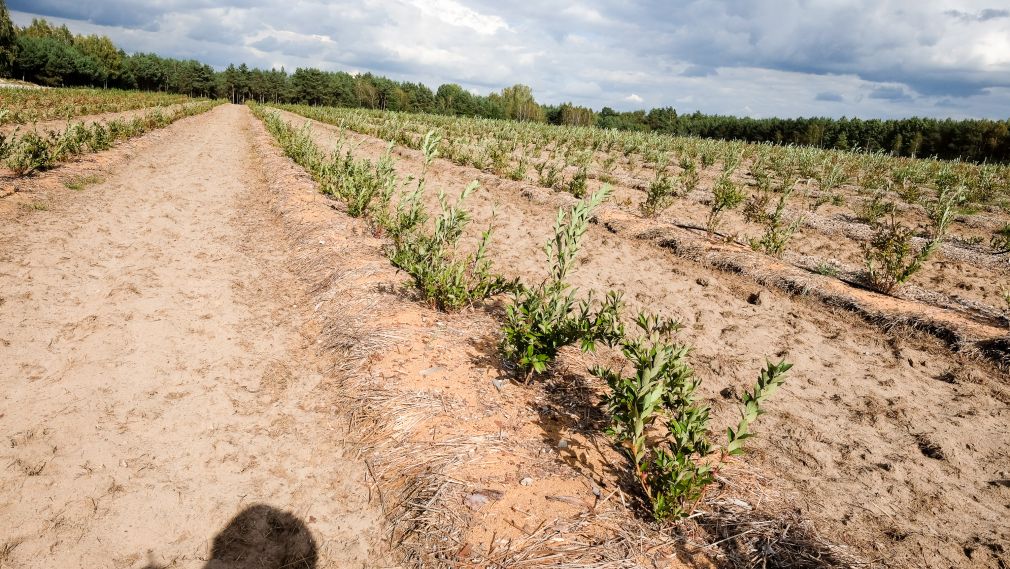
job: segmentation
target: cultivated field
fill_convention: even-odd
[[[0,515],[15,522],[0,538],[0,567],[47,567],[87,560],[95,567],[234,567],[241,552],[209,545],[214,532],[249,505],[263,504],[295,514],[288,532],[267,533],[241,547],[269,549],[263,566],[574,567],[1002,567],[1010,562],[1010,388],[1007,377],[1010,348],[1010,167],[478,120],[301,106],[215,106],[214,102],[162,101],[95,109],[84,114],[133,112],[162,104],[176,110],[103,146],[87,142],[116,118],[47,134],[47,162],[25,169],[27,123],[4,155],[0,209],[0,376],[6,379],[0,433],[9,440],[0,481]]]
[[[184,95],[99,89],[37,89],[0,86],[3,100],[2,108],[4,112],[0,119],[0,125],[14,125],[73,118],[85,115],[119,112],[149,107],[173,105],[186,102],[190,99]]]
[[[7,171],[0,171],[0,197],[15,191],[20,180],[33,173],[51,169],[63,162],[87,154],[107,150],[118,142],[167,125],[181,118],[205,112],[220,103],[215,101],[192,99],[184,96],[135,92],[67,89],[24,89],[0,87],[0,163]]]

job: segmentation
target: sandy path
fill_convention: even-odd
[[[343,428],[334,413],[316,410],[310,392],[329,380],[324,372],[332,363],[316,357],[298,285],[283,269],[284,245],[256,193],[265,191],[248,135],[251,115],[244,107],[225,106],[170,126],[145,151],[123,163],[105,182],[82,192],[67,192],[62,203],[0,228],[0,437],[0,567],[246,567],[253,556],[260,567],[381,567],[374,543],[381,515],[369,502],[363,465],[343,456]],[[228,556],[245,558],[244,563],[227,563]]]

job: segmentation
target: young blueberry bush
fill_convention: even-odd
[[[731,180],[730,171],[725,171],[716,182],[713,188],[713,198],[706,226],[709,232],[715,233],[722,221],[722,216],[725,211],[734,209],[742,203],[746,196],[736,183]]]
[[[447,311],[457,310],[494,295],[515,289],[516,283],[492,272],[491,262],[487,255],[487,247],[493,232],[493,220],[482,234],[475,250],[468,254],[460,253],[459,242],[472,217],[463,207],[465,200],[478,186],[478,182],[471,182],[454,203],[450,204],[444,193],[439,191],[438,200],[442,211],[434,218],[434,228],[429,232],[416,225],[413,230],[401,234],[390,251],[391,262],[412,276],[422,296],[440,310]]]
[[[579,343],[585,351],[593,350],[597,341],[611,343],[619,337],[622,330],[619,320],[621,298],[618,293],[608,292],[599,307],[595,307],[592,292],[584,300],[576,301],[577,291],[566,280],[579,250],[581,239],[587,230],[593,210],[610,195],[609,186],[604,188],[574,205],[566,216],[563,209],[559,211],[556,221],[554,237],[544,247],[551,266],[549,277],[534,286],[519,285],[506,309],[501,347],[505,359],[516,366],[528,383],[533,374],[545,372],[563,346]]]
[[[751,246],[754,250],[761,251],[779,258],[784,252],[789,241],[793,235],[802,225],[804,220],[802,216],[796,216],[790,220],[786,216],[786,206],[792,190],[780,194],[775,210],[766,213],[758,219],[765,229],[761,237],[750,241]]]
[[[664,154],[657,159],[655,167],[655,175],[647,190],[646,199],[639,205],[641,213],[647,217],[656,217],[671,205],[678,195],[678,180],[670,175],[667,171],[669,160]]]
[[[942,242],[946,235],[955,213],[955,207],[963,200],[963,188],[955,187],[939,191],[936,199],[927,205],[927,211],[932,225],[927,242],[917,249],[913,243],[914,231],[897,220],[893,211],[887,223],[879,224],[870,240],[862,245],[863,253],[867,270],[867,280],[871,287],[880,292],[890,293],[920,270]]]
[[[634,368],[634,374],[626,376],[610,368],[596,366],[590,372],[606,381],[610,389],[606,402],[611,415],[611,425],[608,431],[628,458],[638,483],[657,520],[677,519],[690,515],[726,458],[743,453],[744,440],[752,437],[751,425],[762,414],[762,405],[782,384],[791,365],[784,362],[766,364],[752,390],[744,394],[741,416],[735,428],[727,429],[725,444],[716,448],[709,436],[710,408],[696,399],[695,393],[700,384],[687,361],[690,348],[670,341],[670,335],[680,329],[679,323],[640,313],[636,323],[642,334],[634,338],[622,338],[619,342],[624,355]]]

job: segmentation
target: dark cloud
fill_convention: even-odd
[[[841,94],[833,92],[819,92],[815,97],[815,101],[832,102],[840,102],[844,101],[844,97]]]
[[[116,27],[137,28],[152,31],[158,30],[157,18],[163,10],[147,3],[139,3],[123,0],[104,3],[88,2],[70,2],[58,0],[9,0],[8,9],[36,14],[40,16],[80,20],[99,25]]]
[[[1010,17],[1010,10],[1002,9],[994,9],[988,8],[977,12],[971,13],[958,10],[947,10],[944,14],[965,22],[983,22],[995,19],[1007,18]]]

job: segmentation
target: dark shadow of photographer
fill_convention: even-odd
[[[258,504],[246,508],[232,519],[229,523],[214,539],[209,559],[203,569],[315,569],[317,562],[317,549],[315,541],[305,524],[298,518],[290,513],[262,504]],[[157,564],[150,563],[142,569],[165,569]]]

